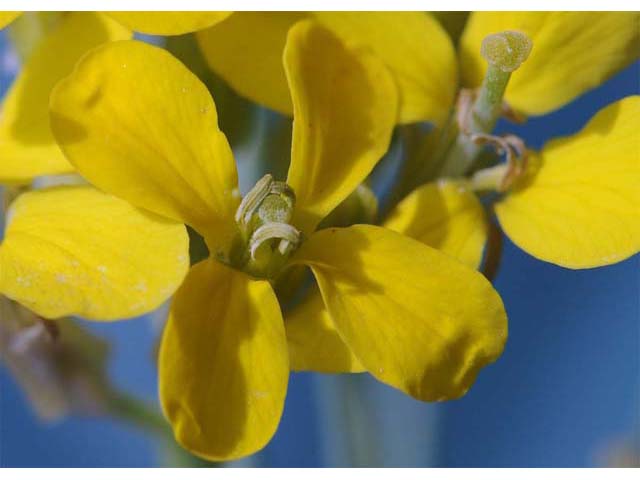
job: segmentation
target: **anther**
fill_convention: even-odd
[[[300,232],[294,227],[286,223],[269,223],[262,226],[255,230],[249,242],[251,258],[256,259],[256,253],[260,246],[267,241],[274,239],[281,239],[280,245],[278,247],[280,251],[281,248],[285,251],[280,253],[286,254],[291,247],[296,248],[300,241]],[[282,243],[287,242],[283,247]]]
[[[270,194],[273,181],[272,175],[268,174],[261,178],[242,200],[235,214],[235,221],[242,226],[248,225],[253,215],[253,214],[265,198]]]
[[[498,191],[503,192],[507,190],[512,186],[516,179],[522,175],[526,169],[528,156],[525,144],[520,138],[514,135],[507,135],[503,137],[486,134],[472,134],[471,138],[473,142],[479,145],[489,144],[493,146],[498,154],[504,156],[506,161],[505,164],[476,172],[472,178],[471,183],[474,189],[481,189],[490,184]]]

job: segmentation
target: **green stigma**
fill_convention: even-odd
[[[490,35],[484,38],[481,47],[481,54],[489,64],[496,67],[505,72],[513,72],[527,59],[531,51],[533,45],[531,39],[524,33],[517,31],[504,31],[502,32]]]

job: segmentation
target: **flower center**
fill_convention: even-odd
[[[299,246],[301,239],[301,232],[291,225],[291,221],[295,204],[295,193],[285,182],[275,181],[271,175],[267,174],[258,181],[242,200],[236,212],[235,219],[239,229],[238,237],[234,242],[230,257],[233,266],[254,276],[262,278],[272,278],[276,276],[284,265],[289,257]]]

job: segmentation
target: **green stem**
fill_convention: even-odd
[[[171,437],[171,431],[169,425],[161,414],[157,411],[155,407],[141,400],[121,391],[111,391],[107,397],[107,404],[108,412],[113,416],[118,419],[136,426],[151,433],[159,434]]]
[[[220,467],[225,463],[207,461],[199,458],[186,451],[175,442],[171,428],[160,412],[151,404],[120,391],[113,390],[107,394],[107,410],[113,417],[126,423],[137,427],[161,438],[162,444],[162,465],[172,467]]]
[[[495,221],[489,222],[489,227],[484,264],[482,269],[482,273],[490,282],[494,281],[499,269],[502,257],[503,245],[503,238],[501,229],[497,226]]]

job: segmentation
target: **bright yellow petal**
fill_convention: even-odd
[[[4,11],[0,12],[0,30],[8,25],[19,16],[22,12],[17,12],[13,11],[9,12],[7,11]]]
[[[629,64],[640,55],[640,14],[636,12],[474,12],[470,16],[461,41],[461,60],[463,83],[474,87],[480,85],[487,65],[480,55],[481,42],[486,35],[506,30],[518,30],[527,33],[533,41],[533,48],[529,58],[513,75],[509,83],[505,97],[506,101],[517,110],[530,115],[541,115],[559,108],[581,94],[601,84],[611,76]]]
[[[53,132],[66,155],[79,172],[93,184],[138,206],[175,220],[186,222],[205,235],[215,231],[221,238],[226,236],[237,202],[233,195],[237,185],[237,174],[231,150],[224,134],[218,129],[216,107],[206,87],[181,63],[165,50],[137,41],[125,41],[107,44],[92,51],[79,62],[73,74],[61,82],[54,91],[51,102],[51,121]]]
[[[283,52],[289,28],[297,21],[308,16],[302,12],[236,12],[223,22],[209,29],[199,32],[197,36],[200,47],[211,69],[221,77],[240,94],[251,100],[287,115],[292,115],[293,108],[282,62]]]
[[[137,316],[157,308],[176,290],[187,272],[189,263],[188,238],[184,226],[141,211],[120,200],[87,186],[59,187],[22,194],[11,206],[4,242],[0,245],[0,292],[46,318],[76,315],[97,320],[112,320]]]
[[[88,50],[108,41],[126,39],[131,36],[131,32],[105,16],[90,12],[77,12],[65,15],[60,21],[59,25],[48,34],[36,48],[27,61],[3,102],[0,120],[0,182],[27,183],[38,175],[65,173],[73,170],[56,144],[49,127],[48,107],[51,90],[57,82],[72,71],[74,65]]]
[[[427,120],[440,124],[446,119],[452,106],[457,86],[457,60],[453,46],[447,33],[433,17],[423,12],[315,12],[315,16],[328,28],[350,45],[369,49],[384,62],[391,72],[398,85],[400,101],[399,123],[408,123]]]
[[[396,206],[385,223],[385,227],[413,238],[456,258],[473,268],[478,268],[482,260],[482,256],[488,233],[488,226],[484,210],[476,195],[456,182],[444,181],[425,185],[417,189]]]
[[[638,131],[638,119],[640,115],[640,96],[633,96],[612,104],[597,114],[580,133],[572,137],[554,140],[546,145],[540,154],[533,159],[540,169],[496,206],[496,212],[504,232],[521,248],[539,259],[570,268],[588,268],[616,263],[640,251],[640,139]]]
[[[262,448],[276,432],[282,411],[286,393],[289,370],[285,332],[278,302],[268,281],[252,280],[249,276],[210,259],[194,266],[174,300],[160,350],[159,369],[161,402],[166,416],[172,424],[177,441],[192,453],[213,460],[229,460],[248,455]]]
[[[356,188],[367,176],[388,148],[397,113],[397,92],[391,76],[380,60],[368,53],[349,50],[330,32],[312,21],[301,21],[290,29],[284,56],[285,67],[294,105],[292,156],[287,182],[296,193],[296,216],[294,222],[308,232]]]
[[[292,309],[290,313],[285,316],[285,323],[291,366],[292,371],[313,371],[325,373],[353,373],[366,371],[348,347],[340,337],[326,308],[318,289],[314,286],[312,290],[301,304]]]
[[[366,369],[377,378],[419,399],[431,401],[461,397],[472,384],[480,368],[492,362],[501,354],[507,335],[507,319],[500,297],[490,284],[481,274],[440,252],[414,240],[387,229],[368,225],[359,225],[341,229],[331,228],[314,233],[302,246],[293,260],[310,266],[318,282],[324,301],[339,333]]]
[[[113,18],[128,28],[137,32],[153,35],[180,35],[198,31],[212,26],[226,19],[232,12],[206,11],[158,11],[154,12],[150,11],[121,11],[119,12],[106,12]]]

